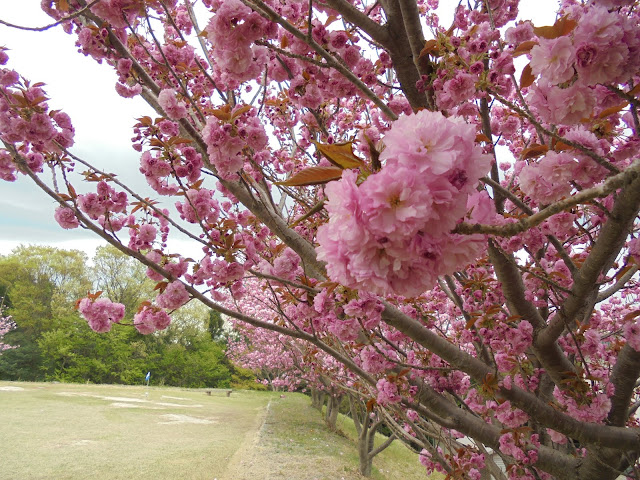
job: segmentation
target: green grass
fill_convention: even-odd
[[[120,479],[160,480],[169,479],[246,480],[353,480],[360,479],[354,429],[350,418],[339,416],[338,427],[346,434],[342,436],[327,430],[319,411],[311,408],[309,398],[301,394],[285,394],[284,398],[274,392],[234,391],[231,397],[226,397],[226,390],[213,390],[210,397],[202,390],[187,390],[175,388],[39,383],[0,382],[0,480],[75,479],[115,480]],[[374,459],[373,480],[423,480],[427,478],[415,455],[397,441]]]
[[[356,445],[356,434],[352,419],[342,415],[338,417],[337,426],[344,436],[329,431],[326,427],[320,412],[311,407],[309,398],[302,395],[287,395],[285,400],[272,400],[270,416],[262,431],[269,437],[269,442],[276,451],[287,451],[301,456],[321,458],[324,469],[330,467],[346,474],[351,478],[364,478],[359,475],[359,463]],[[425,480],[427,476],[424,468],[419,464],[417,455],[401,443],[397,441],[374,458],[373,465],[372,479],[377,480]],[[384,442],[385,437],[377,435],[376,446]],[[328,480],[334,480],[342,477],[330,475],[326,477],[319,477]],[[335,465],[338,459],[341,466]]]
[[[203,391],[188,391],[175,388],[149,388],[137,387],[0,382],[0,387],[22,387],[21,391],[0,391],[0,479],[168,479],[183,478],[212,480],[222,475],[229,459],[241,444],[247,431],[255,427],[256,415],[264,409],[273,394],[265,392],[236,392],[228,399],[222,391],[214,391],[210,397]],[[180,423],[176,420],[187,419],[210,423]]]
[[[412,451],[400,441],[396,440],[389,447],[373,458],[372,478],[376,480],[391,479],[404,479],[408,480],[419,479],[425,480],[426,476],[425,469],[419,463],[417,454]],[[344,415],[339,414],[336,427],[341,431],[354,443],[357,441],[357,434],[352,419]],[[380,434],[376,434],[375,447],[381,445],[388,438]],[[434,480],[440,477],[432,476]]]

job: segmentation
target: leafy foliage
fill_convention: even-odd
[[[254,376],[230,363],[225,356],[225,324],[220,315],[195,304],[176,313],[170,329],[153,336],[144,336],[131,327],[116,329],[104,335],[97,335],[78,314],[73,307],[76,296],[82,295],[94,285],[127,305],[130,323],[139,302],[153,290],[154,284],[136,262],[113,248],[103,247],[98,249],[90,269],[82,252],[61,250],[49,247],[22,246],[0,260],[0,284],[10,314],[18,327],[5,335],[4,342],[21,346],[0,354],[0,378],[12,380],[53,380],[65,382],[132,384],[142,383],[146,372],[151,371],[154,383],[187,387],[230,387],[236,383],[254,387]]]

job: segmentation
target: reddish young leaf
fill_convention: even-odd
[[[298,172],[286,181],[280,182],[276,182],[277,185],[290,186],[303,186],[323,184],[341,178],[343,169],[336,167],[327,167],[318,166],[314,167],[311,167]]]
[[[629,102],[625,102],[616,106],[610,107],[602,111],[598,116],[598,118],[605,118],[609,116],[619,112],[625,108],[629,105]]]
[[[530,40],[528,41],[523,42],[513,51],[512,55],[513,57],[517,57],[523,54],[530,52],[530,51],[534,46],[538,44],[538,42],[534,40]]]
[[[548,152],[549,148],[545,145],[533,144],[532,146],[525,149],[521,152],[521,158],[524,160],[541,156]]]
[[[169,139],[168,144],[170,145],[183,144],[188,143],[192,143],[192,140],[187,138],[176,136],[178,137],[173,137]]]
[[[534,27],[534,33],[539,37],[548,39],[552,39],[569,34],[577,25],[577,21],[569,19],[566,15],[557,20],[552,26]]]
[[[229,105],[225,105],[221,108],[212,110],[211,112],[214,116],[220,120],[225,121],[229,121],[231,117]]]
[[[252,108],[251,105],[245,105],[235,111],[231,114],[230,119],[233,120],[239,117],[243,114],[250,110]]]
[[[419,58],[422,58],[426,56],[431,55],[437,57],[441,55],[439,48],[435,39],[431,39],[426,41],[424,46],[420,53]]]
[[[532,74],[532,70],[530,64],[527,64],[524,68],[521,75],[520,80],[520,87],[523,88],[530,87],[528,86],[532,85],[535,80],[535,76]]]
[[[640,316],[640,310],[636,310],[634,311],[629,313],[624,316],[624,322],[629,321],[639,316]]]
[[[137,312],[138,313],[140,313],[144,308],[152,305],[151,302],[147,301],[143,301],[139,306]]]
[[[136,119],[144,126],[151,126],[153,123],[152,119],[148,116],[143,116],[143,117]]]
[[[104,291],[98,291],[94,293],[93,294],[89,292],[87,293],[87,297],[94,301],[98,298],[100,297],[103,292]]]
[[[162,281],[158,283],[157,283],[153,290],[159,290],[162,294],[168,285],[168,282],[166,281]]]
[[[332,163],[338,167],[345,169],[357,168],[364,165],[363,161],[358,157],[353,154],[353,150],[352,148],[353,142],[349,142],[336,144],[323,144],[313,141],[313,143],[320,152]]]

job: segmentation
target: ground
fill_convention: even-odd
[[[228,480],[360,480],[357,457],[349,420],[341,416],[337,425],[347,435],[330,432],[323,423],[321,413],[310,407],[310,399],[300,394],[236,391],[228,398],[225,390],[188,390],[173,388],[37,383],[0,382],[0,480],[76,479],[107,480],[129,479],[144,480],[182,479]],[[419,466],[415,455],[399,444],[374,460],[374,480],[414,480],[426,478],[424,470]]]

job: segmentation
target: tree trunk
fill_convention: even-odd
[[[358,442],[359,464],[359,470],[361,474],[366,477],[371,476],[372,470],[372,464],[373,458],[370,454],[370,446],[367,437],[369,437],[364,429],[362,433],[359,437]]]
[[[372,464],[374,457],[388,447],[396,437],[392,434],[385,442],[376,449],[374,447],[375,435],[382,422],[380,419],[376,420],[372,419],[372,412],[369,412],[364,404],[361,400],[349,395],[351,416],[358,436],[358,440],[357,445],[359,457],[359,470],[362,475],[366,477],[371,476],[372,470]]]
[[[329,394],[328,398],[327,407],[325,418],[325,421],[330,430],[334,431],[337,430],[336,424],[340,406],[342,398],[342,395]]]
[[[312,404],[312,408],[322,411],[322,406],[323,408],[325,397],[325,393],[324,391],[313,388],[311,390]]]

